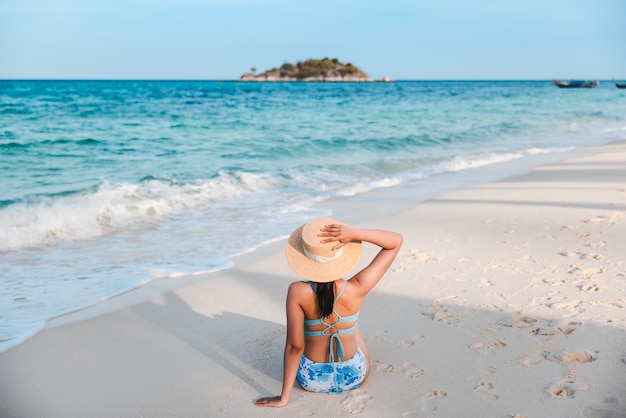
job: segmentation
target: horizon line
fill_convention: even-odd
[[[500,82],[523,81],[547,81],[551,82],[555,80],[586,80],[613,81],[618,79],[613,77],[611,78],[529,78],[510,78],[494,79],[490,78],[480,79],[467,78],[433,79],[426,78],[422,79],[391,79],[391,81],[383,81],[375,79],[371,81],[255,81],[244,81],[237,79],[206,78],[208,79],[194,78],[187,79],[181,78],[81,78],[0,78],[0,82],[13,81],[133,81],[170,82],[237,82],[249,84],[264,83],[333,83],[337,84],[346,83],[355,83],[359,84],[405,82],[449,82],[453,81],[474,82]]]

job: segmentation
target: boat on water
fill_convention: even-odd
[[[561,88],[592,88],[596,87],[599,83],[597,80],[593,81],[571,80],[566,81],[560,80],[554,80],[555,85]]]
[[[622,89],[626,88],[626,83],[619,83],[615,80],[613,80],[614,83],[616,87]]]

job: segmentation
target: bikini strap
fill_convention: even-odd
[[[344,280],[344,283],[341,289],[335,298],[335,300],[333,301],[337,302],[337,301],[342,294],[346,287],[348,282],[347,280]]]

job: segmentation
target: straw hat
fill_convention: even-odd
[[[296,274],[302,277],[319,283],[332,281],[341,278],[355,268],[360,258],[362,247],[361,242],[349,242],[338,250],[332,251],[337,242],[320,243],[324,238],[318,236],[320,229],[329,224],[345,224],[334,219],[326,217],[319,217],[297,228],[290,236],[286,248],[286,257],[289,264]]]

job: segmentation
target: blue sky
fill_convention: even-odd
[[[0,0],[0,79],[235,79],[252,67],[263,71],[287,62],[328,57],[355,64],[374,78],[388,76],[397,79],[541,79],[564,78],[599,79],[626,78],[626,1],[622,0],[472,0],[386,1],[322,0],[318,1],[254,0]]]

